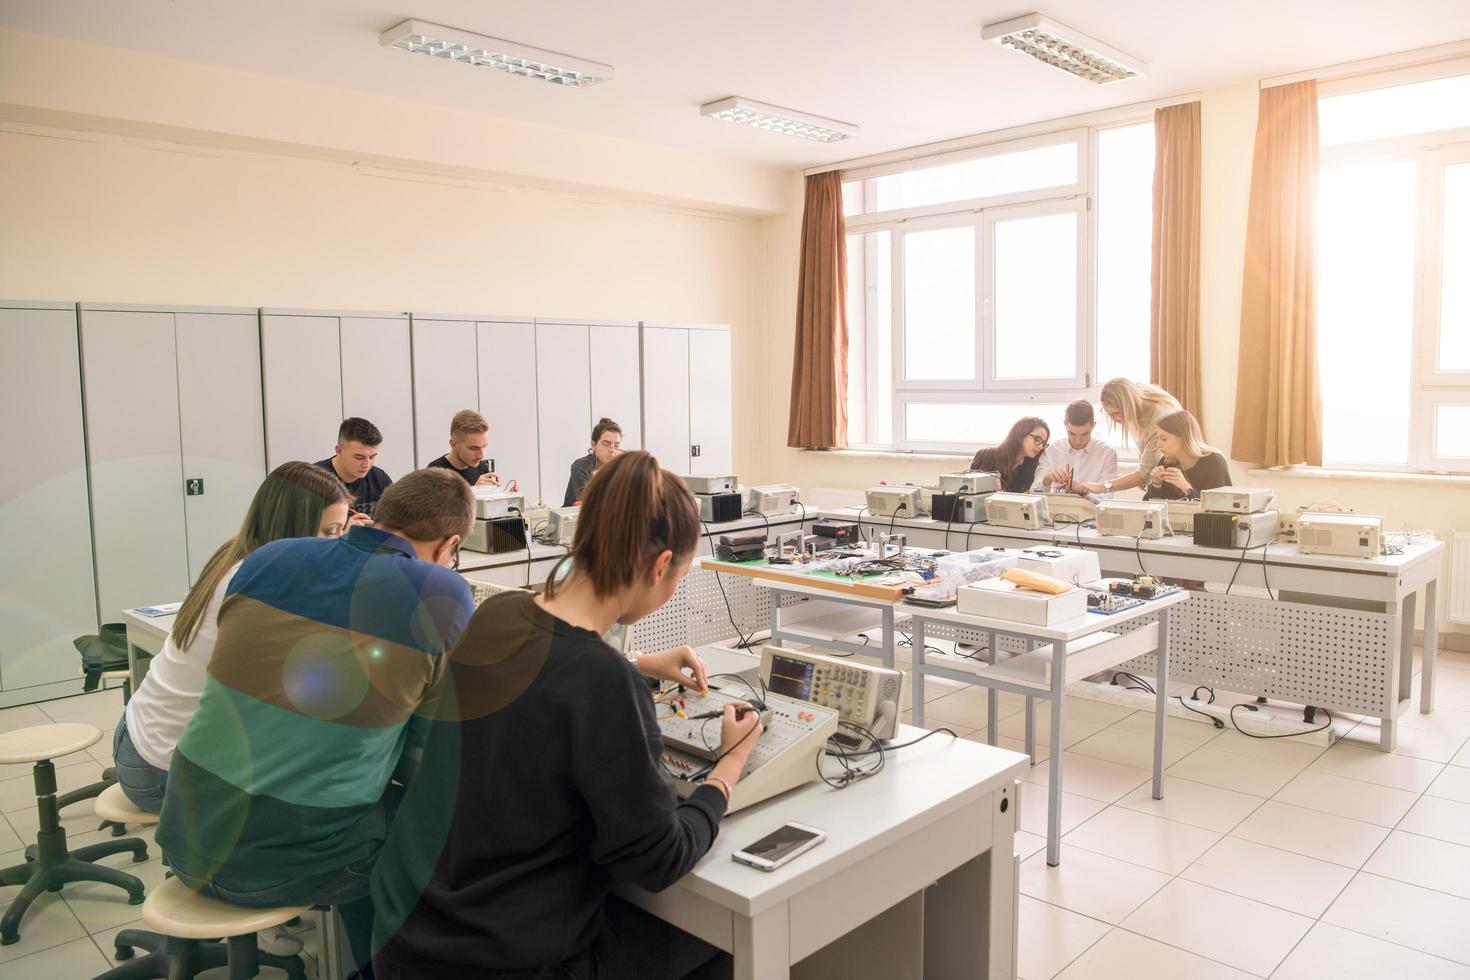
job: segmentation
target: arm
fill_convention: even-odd
[[[578,460],[571,465],[568,482],[564,496],[563,508],[571,506],[579,499],[585,481],[580,479]]]

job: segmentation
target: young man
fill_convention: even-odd
[[[352,416],[341,423],[333,456],[315,464],[334,473],[343,483],[356,502],[352,504],[351,524],[370,524],[378,500],[393,481],[384,471],[375,465],[382,439],[381,431],[368,420]]]
[[[376,527],[353,527],[343,538],[280,539],[260,547],[243,562],[228,586],[217,621],[217,637],[201,699],[174,752],[157,840],[176,876],[201,893],[247,907],[325,904],[339,906],[357,964],[369,963],[372,914],[368,878],[381,848],[400,792],[388,783],[406,749],[423,745],[429,704],[443,675],[446,656],[475,610],[467,582],[447,568],[473,520],[473,498],[467,483],[450,473],[419,469],[394,484],[378,502]]]
[[[474,410],[466,409],[455,414],[451,422],[449,452],[427,464],[430,468],[445,468],[457,472],[468,484],[497,486],[501,483],[498,475],[490,470],[490,463],[485,457],[489,425],[485,418]]]
[[[1037,470],[1041,475],[1038,486],[1066,491],[1073,490],[1083,484],[1101,484],[1112,479],[1117,473],[1117,454],[1114,448],[1092,437],[1096,422],[1092,404],[1086,400],[1077,400],[1067,406],[1064,417],[1068,440],[1053,442],[1041,457]]]

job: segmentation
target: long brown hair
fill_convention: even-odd
[[[238,533],[218,549],[209,560],[181,605],[172,630],[173,641],[181,650],[192,643],[215,591],[229,570],[259,547],[273,540],[296,537],[315,537],[319,531],[322,512],[328,507],[339,502],[351,503],[353,499],[335,473],[310,463],[292,461],[281,464],[267,476],[255,493]]]
[[[1155,425],[1179,439],[1182,451],[1198,460],[1220,451],[1205,443],[1200,426],[1192,413],[1182,409],[1159,416]],[[1180,460],[1169,460],[1177,467]]]
[[[1115,411],[1123,417],[1121,426],[1126,438],[1134,440],[1140,446],[1148,442],[1150,421],[1165,413],[1180,410],[1182,406],[1170,393],[1150,383],[1137,383],[1125,378],[1119,377],[1110,380],[1101,388],[1100,401],[1105,410]]]
[[[1024,440],[1033,430],[1039,427],[1045,430],[1049,440],[1050,426],[1040,417],[1028,416],[1020,419],[1013,425],[1005,438],[998,446],[977,451],[971,463],[971,469],[997,473],[1002,489],[1008,485],[1012,474],[1022,456]]]
[[[610,596],[641,578],[664,550],[672,552],[676,564],[691,555],[698,544],[700,520],[694,497],[681,477],[659,467],[657,460],[646,451],[629,451],[595,470],[585,489],[569,555],[575,574],[587,577],[598,597]],[[553,597],[562,562],[558,562],[546,580],[545,596]]]

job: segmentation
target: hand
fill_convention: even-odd
[[[1104,486],[1099,483],[1078,483],[1073,485],[1072,489],[1079,494],[1101,494],[1105,492]]]
[[[1049,471],[1043,478],[1043,483],[1047,485],[1057,486],[1063,489],[1071,489],[1071,477],[1070,466],[1062,466]]]
[[[721,756],[743,760],[748,757],[763,731],[763,726],[760,719],[760,712],[742,701],[725,705],[721,725],[721,736],[719,750]],[[737,718],[737,711],[740,707],[745,709],[743,717]]]
[[[348,522],[348,526],[373,526],[373,520],[369,515],[359,512],[352,512]]]
[[[708,689],[706,669],[703,662],[690,646],[685,645],[660,652],[641,655],[635,662],[636,669],[646,677],[682,685],[692,688],[703,695]]]
[[[1155,465],[1150,472],[1150,483],[1155,486],[1160,485],[1165,482],[1167,468],[1161,465]]]
[[[489,472],[479,477],[477,481],[477,485],[499,486],[500,482],[500,477],[495,473]]]
[[[508,492],[515,493],[519,493],[518,481],[511,480],[508,486]]]
[[[1175,487],[1187,495],[1192,490],[1192,486],[1179,468],[1175,467],[1170,467],[1163,470],[1163,481]]]

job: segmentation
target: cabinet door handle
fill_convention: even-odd
[[[690,450],[690,457],[696,457],[700,456],[701,452],[700,451],[701,447],[698,445],[691,445]]]

